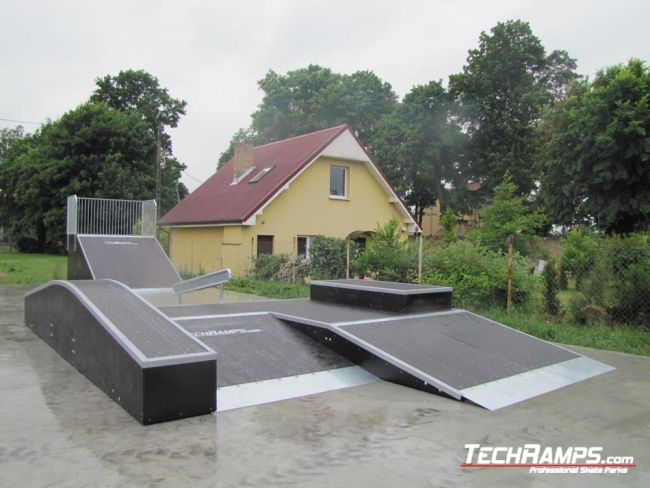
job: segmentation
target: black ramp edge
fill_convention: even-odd
[[[142,424],[149,424],[213,412],[216,408],[216,354],[169,320],[153,320],[148,331],[149,343],[137,334],[140,326],[131,323],[151,319],[152,307],[123,285],[109,281],[85,282],[72,282],[54,281],[40,287],[25,295],[25,322],[36,334]],[[100,310],[82,288],[90,289],[89,295],[102,296],[101,289],[107,292]],[[123,301],[128,303],[128,313],[122,313]],[[153,355],[156,348],[163,353],[159,356]]]
[[[452,288],[366,280],[331,280],[327,281],[313,281],[310,286],[310,300],[365,307],[381,310],[405,313],[419,313],[450,309],[452,305]]]
[[[169,288],[182,280],[155,237],[143,236],[115,236],[77,235],[77,252],[81,256],[74,259],[85,259],[85,265],[94,279],[112,279],[125,284],[131,288]],[[83,275],[83,268],[82,264],[75,264],[74,273],[79,276],[69,276],[70,279],[79,278],[91,278]]]
[[[218,358],[217,387],[223,387],[306,374],[351,366],[350,362],[328,348],[319,344],[268,313],[261,313],[256,315],[184,320],[180,323],[189,332],[216,351]]]

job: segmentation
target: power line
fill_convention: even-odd
[[[185,170],[183,170],[183,173],[187,176],[199,183],[202,184],[205,182],[199,179],[194,177]]]
[[[16,123],[23,124],[42,125],[42,123],[33,122],[27,121],[10,119],[4,118],[0,118],[0,122],[1,121]]]

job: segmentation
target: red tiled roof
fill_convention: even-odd
[[[231,184],[233,180],[234,163],[232,159],[198,188],[161,218],[159,224],[168,225],[226,223],[237,223],[246,221],[290,180],[295,175],[314,159],[332,141],[348,128],[347,124],[255,147],[253,153],[254,170],[235,185]],[[272,165],[275,167],[255,184],[248,183],[263,169]]]

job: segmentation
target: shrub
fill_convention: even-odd
[[[415,252],[409,249],[407,242],[403,239],[399,221],[396,219],[392,219],[382,226],[378,226],[368,244],[366,249],[356,261],[354,267],[357,272],[379,280],[387,281],[408,282],[415,274],[417,266],[417,258]]]
[[[576,289],[581,289],[584,278],[589,274],[596,258],[596,237],[590,229],[582,228],[578,228],[570,231],[564,239],[563,250],[561,258],[561,266],[562,270],[572,272],[576,279]]]
[[[542,274],[544,285],[544,303],[546,312],[551,315],[558,315],[560,307],[558,295],[558,284],[554,260],[549,260]]]
[[[316,236],[313,241],[310,248],[309,269],[310,276],[314,279],[340,279],[346,277],[347,250],[345,240],[337,238],[321,236]]]
[[[484,309],[496,307],[505,309],[507,302],[507,293],[508,261],[507,257],[498,252],[487,250],[472,242],[466,241],[459,241],[444,248],[432,247],[427,249],[424,256],[424,282],[428,284],[450,286],[454,288],[454,300],[457,305],[471,308]],[[539,287],[539,279],[530,274],[528,260],[520,256],[516,256],[513,267],[513,303],[524,310],[539,307],[534,298]]]
[[[456,233],[454,232],[454,228],[458,222],[458,218],[451,208],[448,207],[442,214],[440,218],[440,225],[444,228],[443,240],[447,245],[458,240]]]
[[[283,266],[285,265],[290,258],[290,256],[286,254],[261,254],[256,256],[253,267],[253,274],[257,279],[266,280],[278,280],[278,274]]]

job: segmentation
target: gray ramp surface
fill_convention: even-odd
[[[91,300],[93,306],[107,318],[118,329],[120,334],[133,344],[146,358],[157,358],[201,353],[205,353],[206,349],[199,342],[194,340],[179,326],[170,322],[168,318],[137,295],[118,283],[107,280],[87,280],[70,282]]]
[[[342,330],[400,360],[458,390],[489,382],[578,357],[577,354],[465,311],[460,310],[452,313],[381,322],[356,324],[341,326]]]
[[[334,324],[375,319],[383,319],[389,317],[398,317],[398,313],[367,308],[313,301],[306,299],[292,299],[288,300],[267,300],[258,302],[204,305],[185,305],[160,308],[164,313],[171,317],[213,316],[218,315],[253,313],[262,311],[271,313],[279,317],[294,317],[310,321],[326,324]]]
[[[77,239],[83,255],[94,279],[113,279],[135,289],[150,288],[168,288],[182,280],[174,268],[155,237],[141,236],[113,236],[79,235]]]
[[[182,320],[178,321],[181,326],[217,353],[217,384],[219,388],[229,386],[313,373],[351,366],[351,362],[267,313],[261,313],[257,315],[222,317],[218,318]]]

